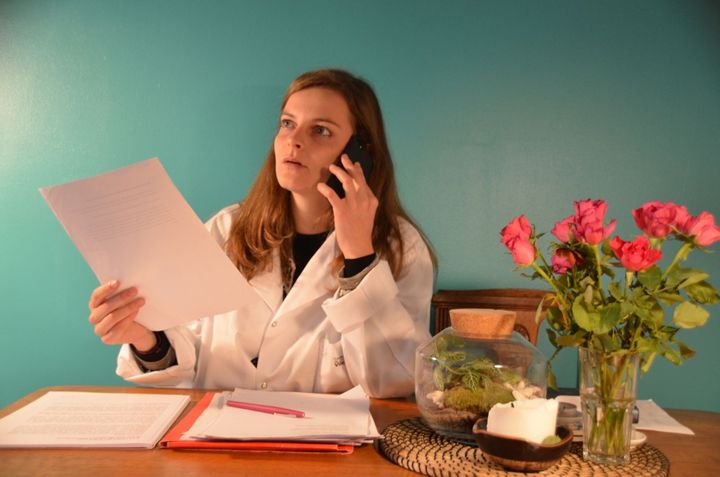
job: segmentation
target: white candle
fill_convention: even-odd
[[[488,413],[487,428],[488,432],[522,439],[539,444],[549,436],[555,435],[556,421],[558,410],[558,402],[553,399],[542,399],[538,398],[511,402],[506,404],[495,404]]]

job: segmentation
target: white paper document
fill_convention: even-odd
[[[636,400],[636,405],[639,411],[639,422],[633,425],[636,429],[663,432],[694,435],[693,431],[680,423],[659,406],[652,400]],[[557,397],[558,401],[571,403],[576,406],[578,410],[582,410],[579,396],[572,396],[562,395]]]
[[[652,400],[637,400],[636,404],[639,410],[639,422],[634,426],[640,430],[648,430],[681,434],[694,435],[693,431],[680,423],[672,417]]]
[[[137,286],[146,303],[136,318],[137,322],[152,330],[162,330],[196,319],[237,309],[250,308],[261,304],[262,300],[210,235],[206,228],[174,185],[157,157],[100,175],[39,190],[101,283],[114,279],[120,280],[123,287]]]
[[[369,399],[359,386],[342,395],[335,395],[291,392],[271,392],[236,389],[236,391],[216,394],[211,404],[183,437],[191,439],[233,440],[262,440],[336,442],[346,444],[359,444],[380,437],[369,410]],[[286,415],[271,414],[232,407],[225,405],[226,401],[231,399],[237,401],[267,405],[304,411],[305,417],[300,418]]]
[[[49,392],[38,399],[0,420],[0,447],[100,447],[153,448],[186,406],[190,399],[188,395],[164,394],[139,394],[68,392]]]

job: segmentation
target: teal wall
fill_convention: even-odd
[[[671,200],[720,215],[720,14],[716,3],[693,1],[384,1],[79,1],[1,0],[0,5],[0,333],[0,406],[39,387],[63,384],[122,384],[114,374],[115,348],[101,345],[87,322],[87,299],[97,281],[38,193],[36,188],[77,179],[157,155],[199,216],[207,219],[214,211],[244,196],[271,143],[280,99],[289,81],[303,70],[338,65],[364,75],[375,85],[384,109],[402,197],[437,249],[440,262],[439,288],[532,286],[514,271],[512,262],[499,243],[498,230],[514,215],[524,213],[543,230],[570,213],[574,198],[605,198],[623,236],[635,233],[629,210],[650,199]],[[640,383],[640,397],[652,397],[663,406],[720,411],[720,345],[720,307],[714,306],[708,326],[680,334],[699,354],[680,368],[660,361]],[[574,352],[565,351],[558,362],[561,386],[574,384]],[[691,260],[709,271],[720,286],[720,255],[704,255]]]

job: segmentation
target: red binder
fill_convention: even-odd
[[[194,423],[210,404],[215,393],[210,392],[205,394],[201,400],[160,440],[159,446],[163,448],[176,449],[209,450],[223,450],[269,452],[329,453],[340,454],[351,454],[355,446],[330,443],[318,443],[294,441],[295,442],[261,441],[194,440],[182,439],[182,435],[191,428]]]

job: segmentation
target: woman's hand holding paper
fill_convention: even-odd
[[[118,291],[120,283],[117,279],[98,286],[92,293],[88,305],[90,310],[89,321],[94,327],[95,332],[104,344],[131,344],[139,351],[149,350],[155,346],[156,340],[154,333],[134,321],[140,309],[145,303],[144,298],[138,296],[138,288],[132,287]]]

